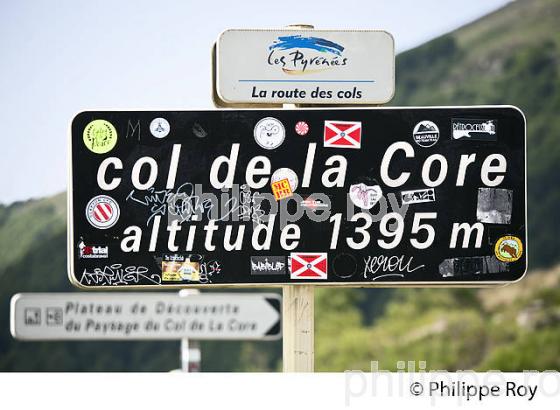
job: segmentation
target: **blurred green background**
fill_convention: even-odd
[[[560,165],[560,31],[560,0],[520,0],[462,28],[397,56],[397,92],[391,105],[420,105],[514,104],[526,113],[528,124],[529,275],[518,284],[494,289],[316,289],[315,363],[317,371],[370,370],[370,361],[378,360],[380,369],[395,370],[398,361],[425,361],[427,370],[494,369],[508,371],[560,369],[560,255],[555,246],[560,225],[554,214],[560,207],[560,173],[555,165]],[[17,292],[74,291],[66,277],[66,197],[61,194],[54,197],[0,206],[0,371],[166,371],[180,367],[178,342],[20,342],[13,340],[9,332],[9,300]],[[281,342],[202,342],[202,371],[276,371],[281,369]]]

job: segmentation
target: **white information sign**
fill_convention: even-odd
[[[379,30],[312,30],[306,29],[262,30],[232,29],[221,33],[216,45],[216,93],[224,103],[333,104],[382,104],[392,100],[395,88],[395,55],[393,38],[388,32]]]
[[[281,338],[280,312],[281,300],[277,294],[249,293],[204,293],[182,297],[175,293],[111,293],[24,293],[14,295],[11,301],[11,331],[14,338],[25,340],[137,340],[164,339],[245,340],[271,340]]]

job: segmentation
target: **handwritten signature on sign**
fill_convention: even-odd
[[[247,185],[241,186],[240,198],[232,196],[222,203],[222,216],[214,215],[217,207],[218,200],[216,196],[204,198],[196,193],[194,184],[186,182],[174,191],[169,189],[161,190],[150,188],[142,195],[133,189],[126,198],[148,208],[149,216],[146,223],[147,226],[156,215],[162,216],[169,215],[177,218],[179,223],[199,220],[204,213],[207,219],[221,221],[231,218],[238,218],[242,220],[251,220],[256,223],[262,223],[264,214],[256,200],[258,193],[251,193]]]
[[[146,280],[152,284],[159,285],[161,284],[161,276],[156,274],[148,274],[149,268],[142,266],[127,266],[125,267],[121,264],[113,264],[102,268],[95,268],[91,271],[84,269],[80,284],[85,285],[107,286],[126,285],[131,285],[138,284],[142,280]]]
[[[403,255],[396,256],[396,255],[389,256],[383,255],[377,256],[367,256],[364,260],[365,265],[363,274],[364,278],[370,277],[372,281],[374,281],[384,277],[394,276],[403,278],[405,273],[410,273],[425,267],[425,265],[418,265],[413,268],[413,257],[409,257],[405,262],[405,256]]]
[[[193,220],[193,216],[208,212],[212,209],[213,205],[210,199],[202,199],[200,195],[195,194],[195,188],[194,184],[187,182],[178,187],[175,193],[172,189],[158,190],[152,187],[148,189],[144,195],[137,194],[134,189],[130,192],[126,199],[136,202],[148,208],[150,215],[146,224],[147,226],[153,218],[158,215],[163,216],[167,214],[178,217],[180,223],[187,221]]]

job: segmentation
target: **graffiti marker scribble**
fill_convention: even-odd
[[[131,285],[138,284],[142,279],[152,283],[150,284],[161,285],[161,277],[158,275],[147,275],[148,271],[148,268],[143,266],[127,266],[125,267],[121,264],[113,264],[102,268],[94,268],[93,271],[88,271],[88,269],[84,269],[80,283],[83,285],[109,286],[126,285]]]

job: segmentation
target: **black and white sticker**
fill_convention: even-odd
[[[281,275],[286,274],[287,270],[286,256],[251,256],[250,262],[251,264],[251,275]]]
[[[439,129],[435,123],[431,121],[425,120],[416,124],[413,131],[413,138],[417,145],[425,148],[430,147],[434,145],[438,142],[439,138]]]
[[[285,138],[285,129],[282,123],[274,117],[267,117],[260,120],[256,125],[254,129],[254,138],[258,145],[265,149],[272,150],[281,146]]]
[[[428,189],[409,190],[401,192],[402,204],[409,204],[431,202],[435,202],[435,190],[432,188],[426,188]]]
[[[463,140],[486,141],[493,142],[497,141],[497,120],[475,119],[452,119],[452,138],[455,140]]]

